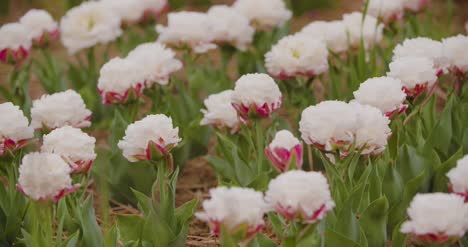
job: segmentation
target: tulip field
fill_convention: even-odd
[[[257,247],[415,247],[423,246],[468,247],[468,2],[459,0],[170,0],[0,0],[0,247],[179,247],[188,246]]]

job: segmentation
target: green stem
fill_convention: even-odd
[[[53,204],[50,202],[31,201],[31,208],[34,216],[30,219],[30,223],[32,228],[31,232],[32,236],[35,241],[34,244],[37,244],[37,246],[53,246],[53,237],[54,233],[53,220]]]

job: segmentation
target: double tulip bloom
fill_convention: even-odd
[[[286,172],[291,169],[301,169],[303,161],[303,149],[302,144],[292,133],[287,130],[282,130],[277,132],[273,140],[265,149],[265,153],[274,166],[277,171],[281,173]]]
[[[210,125],[214,126],[219,129],[227,127],[233,132],[239,128],[239,120],[236,109],[232,106],[231,101],[233,90],[228,90],[215,94],[211,95],[203,101],[206,108],[201,110],[204,116],[199,125]]]
[[[436,193],[430,194],[417,194],[413,199],[407,211],[409,219],[401,225],[401,232],[412,235],[418,241],[422,242],[422,245],[439,244],[448,244],[453,243],[464,235],[466,231],[468,215],[468,204],[466,204],[463,197],[454,194]]]
[[[253,1],[249,0],[236,0],[233,5],[234,9],[249,19],[250,23],[258,30],[269,30],[273,28],[283,26],[292,16],[292,12],[288,10],[284,1],[285,0],[257,0]]]
[[[202,205],[203,211],[195,214],[197,218],[205,222],[210,226],[213,235],[219,235],[223,231],[231,235],[241,235],[244,239],[248,239],[252,237],[263,229],[265,225],[263,218],[268,208],[263,198],[263,194],[252,189],[235,187],[231,188],[223,187],[220,187],[210,190],[210,195],[211,199],[204,201]]]
[[[259,117],[264,118],[269,118],[273,112],[281,106],[282,100],[282,96],[278,86],[272,78],[266,74],[260,74],[248,74],[241,77],[235,84],[235,88],[231,100],[232,105],[237,111],[240,119],[243,123],[247,123],[250,118],[255,118]]]
[[[467,155],[457,162],[457,166],[448,172],[447,175],[450,181],[449,185],[449,189],[451,192],[461,196],[464,197],[465,201],[468,202],[468,178],[467,180],[468,174],[468,155]]]
[[[20,20],[19,22],[23,25],[28,28],[34,45],[38,47],[41,47],[46,45],[50,42],[57,40],[59,37],[59,33],[60,33],[58,24],[47,11],[35,9],[32,9],[27,12]]]
[[[325,176],[318,172],[309,172],[297,170],[298,171],[291,171],[281,174],[270,182],[265,196],[265,200],[269,207],[274,210],[285,218],[292,221],[298,221],[305,224],[314,224],[325,218],[328,213],[336,206],[331,196],[329,186]]]
[[[156,115],[149,115],[142,119],[128,126],[125,132],[125,135],[121,141],[119,141],[118,146],[123,152],[124,157],[128,159],[131,162],[143,161],[147,160],[152,161],[156,161],[169,156],[171,151],[181,140],[178,135],[179,129],[173,127],[172,119],[162,114],[158,114]]]
[[[32,42],[29,31],[25,26],[19,23],[9,23],[1,26],[0,31],[0,62],[4,63],[15,64],[19,64],[26,59],[29,54],[30,50],[32,46]]]
[[[448,61],[449,67],[452,72],[459,77],[461,77],[468,72],[468,55],[466,51],[466,47],[468,46],[468,36],[460,34],[459,35],[447,38],[442,40],[443,47],[443,51]]]
[[[368,13],[373,16],[381,19],[384,23],[388,23],[398,21],[403,19],[404,11],[404,7],[403,0],[393,0],[389,1],[385,0],[368,0]],[[366,3],[366,1],[363,2]]]
[[[9,102],[0,104],[0,114],[3,118],[0,118],[0,156],[7,155],[5,154],[11,153],[25,146],[34,136],[34,130],[29,126],[29,122],[28,120],[18,106],[16,106]]]
[[[58,128],[43,136],[43,144],[40,151],[44,152],[53,153],[58,155],[72,168],[71,173],[78,173],[82,172],[84,173],[88,172],[96,157],[96,155],[94,150],[96,141],[94,137],[91,137],[77,128],[69,126]]]
[[[31,153],[24,156],[21,164],[19,168],[19,175],[17,189],[27,196],[36,201],[52,201],[56,202],[66,195],[72,193],[78,189],[80,185],[72,185],[72,179],[70,175],[72,170],[69,166],[59,155],[50,153]]]

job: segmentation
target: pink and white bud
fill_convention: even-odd
[[[439,76],[447,72],[448,60],[443,51],[443,46],[442,42],[436,41],[428,38],[422,37],[416,37],[418,38],[407,39],[401,44],[397,45],[393,51],[393,61],[397,60],[404,57],[426,57],[434,62],[434,67],[437,71],[437,75]]]
[[[458,160],[457,165],[456,167],[452,169],[447,173],[447,177],[448,177],[450,181],[449,186],[450,191],[453,193],[463,196],[468,203],[468,155],[467,155],[462,158],[463,159]]]
[[[0,119],[0,156],[10,153],[12,153],[16,150],[20,149],[26,145],[34,136],[34,130],[29,125],[29,120],[25,117],[23,113],[18,106],[16,106],[9,102],[0,104],[0,116],[2,116]]]
[[[222,229],[226,230],[229,234],[236,234],[241,233],[245,239],[248,239],[255,235],[262,230],[265,225],[263,218],[268,209],[263,198],[263,194],[252,189],[234,187],[230,188],[224,187],[219,187],[210,190],[210,199],[204,201],[202,205],[204,211],[194,214],[197,218],[207,223],[211,229],[212,234],[219,235]]]
[[[465,204],[464,198],[455,194],[435,193],[429,194],[417,194],[413,199],[407,211],[409,218],[401,227],[401,233],[409,234],[425,244],[440,244],[449,243],[462,237],[466,233],[468,214],[468,204]]]
[[[265,149],[265,153],[274,166],[277,171],[281,173],[286,172],[291,169],[301,169],[303,161],[303,148],[302,144],[290,131],[286,130],[282,130],[277,132],[273,140]]]
[[[249,118],[256,117],[269,118],[274,111],[281,107],[282,99],[281,91],[273,79],[269,75],[265,74],[256,73],[254,74],[250,74],[244,75],[236,81],[234,92],[233,91],[231,102],[233,106],[237,111],[241,121],[246,124]]]
[[[4,63],[15,64],[19,64],[28,57],[32,44],[30,33],[27,27],[19,23],[10,23],[4,25],[0,27],[0,62]]]
[[[88,172],[96,157],[95,151],[94,151],[96,139],[81,131],[81,129],[80,129],[67,126],[58,128],[43,136],[43,144],[41,147],[41,152],[53,153],[58,155],[69,165],[72,170],[71,173],[78,173],[82,172],[84,173]]]
[[[265,197],[266,203],[275,211],[287,219],[293,221],[298,221],[307,224],[314,224],[324,219],[329,212],[333,210],[335,204],[332,198],[327,180],[320,172],[309,172],[298,170],[294,170],[282,174],[270,181]]]
[[[209,9],[207,13],[211,23],[213,29],[214,37],[215,42],[221,44],[228,44],[235,47],[240,50],[243,51],[247,50],[248,45],[252,43],[255,30],[251,25],[250,27],[249,19],[238,12],[234,9],[230,7],[223,5],[215,5]]]
[[[361,36],[364,43],[364,47],[366,50],[370,49],[382,41],[383,37],[383,31],[384,25],[379,23],[377,19],[369,15],[366,15],[363,23],[363,14],[359,12],[354,12],[343,15],[343,21],[346,27],[346,30],[349,36],[349,44],[351,48],[357,49],[361,44]]]
[[[27,28],[28,28],[31,37],[35,46],[40,47],[46,45],[50,42],[57,40],[59,36],[59,28],[58,24],[47,11],[43,10],[33,9],[28,11],[25,15],[20,18],[19,22]]]
[[[203,101],[206,108],[201,110],[204,115],[203,119],[201,120],[200,125],[212,125],[218,128],[222,128],[227,127],[234,131],[239,128],[239,120],[236,109],[232,106],[231,101],[233,90],[227,90],[220,93],[211,95]]]
[[[323,40],[315,38],[309,35],[298,34],[284,37],[265,55],[265,65],[270,75],[280,79],[289,79],[298,76],[314,77],[328,71],[328,50],[326,44]]]
[[[156,26],[156,30],[159,34],[158,42],[178,48],[184,48],[186,47],[191,49],[196,53],[204,53],[217,47],[213,42],[215,38],[212,29],[212,25],[210,19],[207,14],[203,13],[184,11],[179,12],[169,13],[167,26],[159,25]]]
[[[424,57],[403,57],[397,59],[390,63],[390,70],[387,74],[387,76],[395,78],[401,80],[403,85],[403,89],[407,95],[414,98],[418,96],[422,93],[428,88],[430,88],[437,82],[438,76],[437,77],[438,71],[434,68],[434,64],[431,59]]]
[[[248,18],[253,26],[260,30],[267,30],[284,25],[292,16],[292,12],[288,10],[284,1],[282,0],[236,0],[233,5],[233,8],[240,13]]]
[[[444,56],[448,59],[448,63],[451,71],[455,74],[460,77],[464,74],[468,73],[468,55],[466,51],[466,47],[468,47],[468,36],[460,34],[459,35],[447,38],[442,40]]]
[[[100,71],[100,75],[97,86],[100,95],[101,95],[103,104],[124,104],[129,101],[136,100],[143,92],[145,82],[143,69],[137,62],[133,60],[116,57],[104,64]]]
[[[404,8],[403,0],[390,0],[392,1],[384,0],[369,0],[368,5],[368,14],[381,19],[385,23],[389,23],[402,20],[404,15]],[[364,0],[365,4],[367,0]]]
[[[422,11],[429,5],[430,1],[431,0],[403,0],[403,3],[405,10],[412,11],[410,12],[417,13]]]
[[[324,151],[338,151],[342,154],[348,153],[350,147],[354,141],[354,133],[357,127],[358,121],[356,112],[352,106],[344,102],[338,101],[324,101],[314,106],[310,106],[303,111],[299,125],[302,138],[307,144],[312,145]]]
[[[376,77],[366,80],[365,82],[361,83],[359,89],[354,92],[355,101],[361,104],[365,105],[369,105],[377,108],[388,117],[391,118],[393,115],[398,114],[405,112],[408,106],[402,103],[406,100],[406,95],[402,88],[403,86],[400,80],[389,77]]]
[[[86,106],[81,96],[73,90],[69,90],[49,95],[44,95],[39,99],[33,101],[33,105],[31,109],[31,126],[35,129],[40,129],[45,128],[50,130],[65,126],[70,126],[78,128],[90,127],[91,123],[92,112],[86,108]]]
[[[178,135],[179,129],[173,127],[172,119],[162,114],[155,115],[149,115],[142,119],[128,126],[126,130],[123,139],[119,141],[118,146],[123,152],[124,157],[131,162],[134,162],[148,160],[157,160],[169,156],[171,151],[181,140]]]
[[[323,21],[314,21],[305,26],[300,32],[301,34],[308,35],[316,39],[322,39],[326,41],[327,46],[332,52],[337,53],[341,53],[347,51],[349,47],[347,35],[345,26],[342,20],[338,21],[331,21],[327,22]]]
[[[30,198],[36,201],[47,201],[51,200],[56,202],[66,195],[75,192],[79,187],[79,185],[72,185],[72,180],[70,176],[71,169],[63,159],[57,154],[34,152],[36,153],[30,153],[24,156],[20,167],[19,168],[19,175],[17,189]]]
[[[381,153],[385,150],[388,143],[388,140],[392,133],[390,127],[389,128],[390,121],[379,109],[369,105],[363,105],[356,103],[349,103],[355,109],[357,116],[358,121],[356,130],[355,131],[355,145],[356,150],[362,150],[361,155],[377,155]]]
[[[147,87],[150,88],[154,84],[167,85],[172,74],[180,70],[183,66],[182,62],[177,59],[174,51],[159,43],[146,43],[138,46],[128,54],[127,59],[135,62],[139,68],[136,72],[140,73]],[[133,74],[137,79],[140,75]]]
[[[81,50],[89,48],[99,44],[106,44],[114,40],[122,34],[120,16],[117,14],[103,2],[87,1],[69,10],[61,19],[60,24],[61,39],[63,44],[71,55]]]

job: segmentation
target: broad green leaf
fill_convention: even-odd
[[[346,237],[341,234],[330,229],[327,229],[325,233],[325,247],[336,247],[340,246],[347,247],[360,247],[360,245],[354,241]]]
[[[365,233],[367,241],[370,246],[385,246],[387,239],[387,221],[389,206],[388,202],[385,196],[383,196],[378,199],[372,202],[366,210],[362,214],[359,220],[361,226]]]
[[[144,222],[144,221],[141,216],[133,215],[117,215],[117,224],[121,237],[121,239],[125,245],[126,241],[127,242],[140,240],[141,236],[142,229]]]

